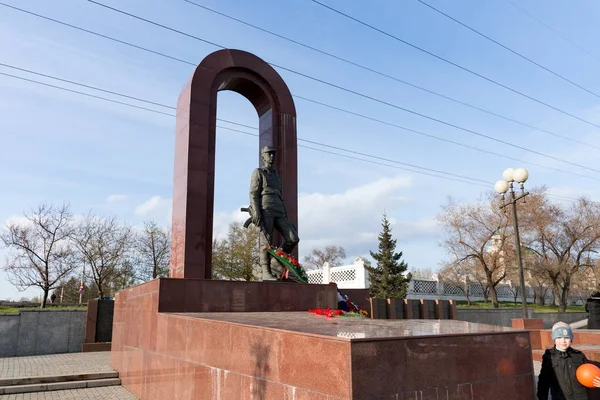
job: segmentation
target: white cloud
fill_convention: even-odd
[[[242,223],[246,221],[249,217],[249,213],[244,213],[240,211],[240,206],[236,210],[229,212],[220,212],[214,213],[213,218],[213,239],[223,239],[228,231],[228,227],[231,222],[238,222]],[[245,204],[244,207],[248,207]]]
[[[329,245],[343,246],[349,259],[359,256],[367,256],[369,250],[376,250],[378,234],[381,230],[381,217],[385,211],[391,224],[393,237],[403,242],[427,239],[437,235],[437,223],[434,217],[413,220],[410,216],[402,215],[408,199],[406,192],[411,186],[410,178],[402,176],[392,178],[384,178],[356,187],[351,188],[345,192],[327,195],[318,193],[300,195],[299,231],[301,239],[300,248],[301,256],[308,253],[314,248]]]
[[[13,224],[20,225],[26,225],[30,223],[30,221],[24,216],[12,215],[8,217],[7,217],[5,221],[5,225],[9,225]]]
[[[379,221],[380,217],[384,210],[391,212],[407,200],[398,194],[398,189],[411,187],[411,178],[403,176],[391,178],[384,178],[359,186],[351,188],[342,193],[326,194],[321,193],[299,194],[299,222],[303,233],[308,237],[331,237],[357,230],[362,231],[366,222]]]
[[[135,207],[134,212],[136,215],[145,217],[151,215],[158,216],[162,219],[163,218],[168,218],[171,214],[171,199],[167,199],[157,195],[150,198],[144,202],[140,204]]]
[[[402,206],[406,204],[407,198],[402,192],[412,187],[410,177],[400,176],[391,178],[382,178],[363,185],[354,187],[340,193],[303,193],[299,195],[299,228],[301,257],[310,252],[313,248],[328,245],[337,245],[345,247],[349,259],[359,255],[367,256],[369,249],[376,249],[378,235],[381,229],[382,212],[386,212],[392,226],[394,237],[403,241],[427,239],[437,235],[437,223],[434,217],[408,221],[392,214],[402,211]],[[223,238],[227,231],[228,224],[234,221],[243,222],[248,218],[248,214],[240,212],[238,208],[230,212],[215,213],[213,225],[213,238]]]
[[[161,196],[154,196],[149,199],[143,203],[136,206],[134,211],[136,215],[140,215],[141,216],[146,215],[157,208],[159,205],[161,201]]]
[[[121,201],[127,198],[127,196],[122,194],[112,194],[114,195],[110,195],[106,198],[106,202],[108,203],[112,203],[116,202]]]

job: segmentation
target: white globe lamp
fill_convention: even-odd
[[[507,168],[503,173],[502,175],[503,179],[507,182],[513,182],[514,180],[513,173],[514,175],[514,169],[512,168]]]
[[[494,190],[498,193],[503,194],[507,192],[509,188],[509,185],[507,181],[503,180],[500,180],[496,182],[494,186]]]
[[[513,180],[519,183],[523,183],[526,182],[529,176],[527,169],[523,168],[518,168],[513,171]]]

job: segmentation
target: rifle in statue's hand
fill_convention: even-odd
[[[264,236],[268,244],[271,244],[271,235],[266,232],[263,225],[262,220],[260,216],[255,223],[255,221],[253,208],[251,206],[247,207],[243,207],[239,210],[243,212],[247,212],[251,215],[243,224],[244,228],[249,228],[250,224],[254,224]]]

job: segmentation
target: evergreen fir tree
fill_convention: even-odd
[[[370,252],[371,257],[378,263],[374,267],[365,265],[369,273],[370,283],[370,296],[376,298],[388,298],[401,299],[405,297],[407,292],[407,285],[410,280],[410,275],[406,275],[408,266],[402,259],[402,252],[395,253],[396,245],[396,240],[392,238],[390,224],[385,213],[382,220],[382,232],[378,235],[379,245],[379,251],[376,253]]]

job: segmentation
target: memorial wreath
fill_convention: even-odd
[[[285,267],[280,277],[281,280],[290,280],[303,283],[308,283],[308,277],[304,269],[294,257],[278,248],[268,245],[265,250],[270,254]],[[309,313],[324,316],[328,318],[339,316],[344,317],[364,317],[368,316],[368,312],[350,300],[348,296],[341,293],[338,288],[337,298],[338,296],[338,309],[324,308],[309,309]],[[333,281],[329,284],[335,284]]]

